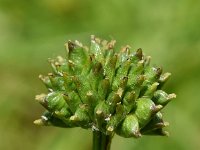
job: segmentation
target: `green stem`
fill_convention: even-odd
[[[112,139],[112,135],[105,135],[104,133],[97,131],[93,131],[93,150],[110,150],[111,141]]]

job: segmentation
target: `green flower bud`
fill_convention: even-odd
[[[117,130],[116,129],[117,134],[126,138],[132,137],[136,137],[137,138],[141,136],[139,129],[139,125],[137,117],[133,114],[128,114],[130,115],[127,115],[122,124],[120,124]]]
[[[143,135],[167,135],[167,132],[163,131],[163,128],[169,124],[164,122],[160,111],[171,99],[175,98],[175,94],[168,94],[161,89],[170,76],[170,73],[166,73],[162,74],[162,69],[158,67],[152,67],[150,64],[151,57],[144,55],[141,48],[135,51],[134,51],[128,46],[123,47],[120,51],[116,50],[115,45],[116,41],[113,40],[109,42],[92,36],[91,39],[91,43],[89,47],[85,46],[77,41],[73,42],[69,41],[65,44],[67,51],[67,56],[63,58],[59,56],[55,59],[48,59],[53,71],[46,76],[40,75],[39,77],[48,89],[48,94],[43,94],[36,96],[36,100],[47,110],[41,117],[40,119],[33,122],[38,125],[53,126],[69,128],[76,127],[81,127],[85,129],[91,129],[102,133],[109,136],[116,134],[127,138],[129,137],[133,137],[137,138]]]
[[[162,110],[162,106],[160,105],[156,106],[152,100],[148,98],[140,98],[139,100],[138,98],[137,104],[135,112],[136,117],[137,116],[139,124],[140,124],[140,128],[144,127],[152,118],[152,117],[156,112],[160,111],[161,108]]]
[[[84,128],[89,128],[90,126],[90,119],[88,113],[88,109],[87,105],[83,104],[84,105],[80,105],[77,109],[74,115],[70,117],[71,122],[75,123],[77,125],[75,126],[80,126]]]
[[[176,98],[176,96],[173,92],[173,94],[168,94],[165,92],[161,90],[157,90],[154,94],[154,98],[153,101],[157,104],[163,105],[163,106],[167,104],[169,102],[174,98]]]
[[[107,131],[108,134],[113,132],[124,119],[125,118],[127,113],[125,108],[122,104],[118,104],[116,107],[115,114],[107,118],[106,118],[108,122],[106,127]]]
[[[69,128],[73,126],[69,120],[70,119],[62,118],[58,118],[60,117],[55,114],[53,115],[54,114],[47,111],[41,116],[41,119],[36,120],[33,122],[37,125],[53,126],[65,128]]]

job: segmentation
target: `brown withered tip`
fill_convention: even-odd
[[[62,93],[62,95],[65,100],[69,98],[68,94],[64,93]]]
[[[129,56],[131,47],[129,45],[125,45],[127,46],[122,47],[121,52],[125,52],[126,53],[127,52]]]
[[[152,109],[153,112],[156,113],[160,111],[163,107],[162,105],[156,105],[158,106],[154,106]]]
[[[137,78],[137,84],[140,85],[144,82],[145,78],[145,76],[143,75],[139,75]]]
[[[103,72],[103,67],[101,63],[98,63],[94,65],[95,67],[93,69],[94,74],[97,74],[101,72],[102,70]]]
[[[113,49],[116,43],[116,40],[111,40],[108,44],[108,49]]]
[[[136,55],[141,61],[143,57],[143,53],[141,48],[137,49],[135,56]]]
[[[91,40],[99,44],[101,43],[101,39],[95,36],[96,35],[91,35]]]
[[[126,86],[128,81],[128,77],[126,76],[122,78],[121,77],[120,86],[120,87],[125,88],[125,86]]]
[[[67,45],[69,52],[72,51],[75,47],[76,46],[73,42],[69,40],[67,43]]]
[[[55,75],[52,73],[48,73],[49,78],[50,77],[54,77]]]
[[[161,75],[163,70],[162,67],[158,67],[157,66],[156,71],[157,76],[160,76]]]
[[[141,131],[137,131],[133,132],[133,135],[137,138],[139,138],[143,135],[139,132]]]

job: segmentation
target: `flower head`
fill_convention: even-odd
[[[115,42],[117,41],[111,40],[110,42],[91,36],[91,43],[90,47],[83,46],[80,42],[77,41],[73,42],[69,41],[66,43],[67,55],[64,59],[60,56],[55,59],[49,59],[53,72],[45,76],[40,75],[39,77],[48,89],[48,94],[43,94],[36,96],[36,100],[46,108],[46,110],[39,120],[37,120],[33,123],[40,125],[48,125],[67,128],[80,127],[87,129],[97,130],[109,135],[116,133],[121,136],[126,137],[139,137],[143,134],[158,135],[166,135],[167,133],[162,128],[169,124],[163,121],[161,111],[171,99],[175,98],[176,94],[168,94],[161,89],[164,83],[167,81],[171,74],[167,73],[162,74],[162,69],[158,67],[152,67],[150,64],[151,57],[143,54],[141,49],[132,52],[130,46],[125,46],[119,52],[115,47]]]

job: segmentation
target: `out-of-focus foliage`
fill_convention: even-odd
[[[200,149],[200,145],[199,141],[200,137],[200,97],[199,99],[200,80],[200,1],[196,0],[170,0],[166,1],[162,0],[154,0],[150,1],[138,0],[103,0],[99,1],[89,0],[19,0],[15,1],[9,0],[0,0],[0,96],[0,149],[11,150],[19,150],[23,149],[38,150],[77,149],[75,150],[91,149],[91,132],[79,128],[73,129],[44,128],[33,125],[32,121],[38,117],[43,110],[34,100],[34,95],[41,93],[41,91],[46,92],[44,88],[37,77],[40,73],[45,74],[51,70],[47,66],[47,58],[59,55],[64,55],[64,43],[69,39],[78,39],[87,43],[90,35],[93,34],[103,38],[113,38],[117,40],[119,45],[123,45],[130,44],[134,49],[142,47],[145,53],[152,56],[153,64],[162,64],[163,69],[172,73],[172,77],[165,87],[165,91],[177,93],[177,99],[168,105],[168,109],[164,110],[164,118],[170,122],[169,130],[171,134],[169,138],[161,137],[145,137],[137,140],[133,139],[127,139],[115,136],[112,145],[112,149],[119,150],[124,149],[153,150],[193,150]]]

